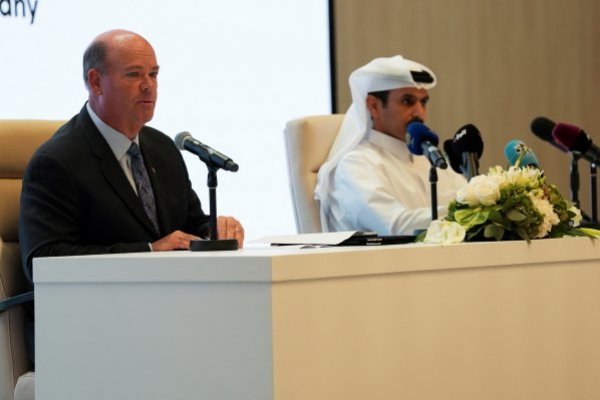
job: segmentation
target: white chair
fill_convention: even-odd
[[[0,400],[30,400],[34,398],[33,373],[27,373],[29,365],[25,350],[23,321],[24,317],[23,303],[32,299],[32,292],[27,292],[28,288],[21,260],[18,233],[18,222],[21,181],[25,168],[35,150],[65,122],[63,121],[19,120],[0,120]]]
[[[326,159],[339,130],[344,117],[343,113],[342,114],[311,116],[289,121],[286,125],[284,134],[291,194],[297,230],[298,233],[313,233],[322,231],[318,206],[314,199],[314,190],[319,169]]]

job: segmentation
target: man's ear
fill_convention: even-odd
[[[367,108],[371,117],[372,121],[373,120],[379,117],[382,104],[381,100],[376,97],[372,95],[368,95],[366,101]]]
[[[92,93],[96,95],[101,95],[102,93],[101,76],[100,72],[96,69],[95,68],[91,68],[87,73],[88,81],[89,88],[91,92]]]

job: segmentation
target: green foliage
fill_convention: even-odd
[[[508,171],[498,167],[493,167],[488,175],[473,178],[467,187],[463,188],[462,194],[457,195],[457,199],[450,203],[446,220],[456,222],[463,226],[466,231],[465,240],[508,240],[521,239],[529,241],[536,238],[549,237],[562,237],[567,235],[580,236],[589,236],[600,235],[599,231],[589,232],[576,228],[581,217],[580,211],[569,201],[562,196],[555,185],[547,184],[546,179],[541,172],[528,167],[524,168],[511,167]],[[480,193],[489,193],[488,198],[481,199]]]

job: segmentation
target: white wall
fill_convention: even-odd
[[[236,216],[245,226],[247,239],[273,234],[294,232],[295,228],[288,186],[282,131],[286,121],[304,115],[330,113],[329,51],[326,0],[265,0],[243,1],[181,0],[173,2],[153,0],[104,0],[100,2],[56,0],[24,0],[26,15],[22,17],[22,5],[18,5],[15,12],[14,0],[0,0],[0,118],[25,118],[68,119],[78,112],[87,97],[82,78],[81,58],[84,50],[95,35],[108,29],[123,28],[139,32],[153,44],[161,69],[159,77],[159,98],[154,119],[148,124],[172,136],[183,130],[190,131],[193,136],[234,159],[240,166],[238,173],[220,172],[218,195],[219,214]],[[191,154],[185,154],[193,183],[207,213],[209,208],[205,165]],[[36,7],[33,24],[29,8]]]

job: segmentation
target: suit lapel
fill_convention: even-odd
[[[131,186],[127,178],[109,146],[96,127],[90,117],[85,106],[81,110],[79,117],[80,122],[87,140],[94,155],[98,158],[101,171],[107,181],[126,206],[139,221],[151,232],[155,235],[160,234],[154,228],[152,223],[146,213],[141,202]]]

